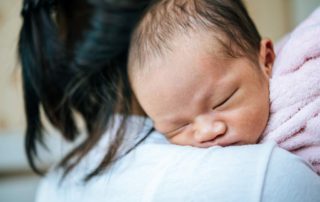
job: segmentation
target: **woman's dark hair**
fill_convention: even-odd
[[[39,174],[43,173],[36,164],[38,142],[43,144],[43,126],[40,115],[41,107],[45,115],[53,126],[58,129],[66,140],[73,141],[79,137],[79,128],[75,119],[75,113],[80,114],[85,123],[86,135],[85,139],[60,162],[60,166],[65,167],[65,175],[69,173],[97,143],[108,128],[112,126],[114,114],[119,113],[123,115],[121,123],[117,132],[100,164],[86,176],[86,180],[99,173],[113,162],[125,135],[126,121],[128,116],[131,112],[132,98],[127,73],[127,60],[130,35],[133,28],[146,5],[148,1],[130,0],[115,1],[99,0],[93,0],[89,3],[84,0],[24,0],[22,13],[23,23],[21,30],[18,50],[22,68],[23,87],[27,125],[25,141],[25,145],[28,161],[32,169]],[[143,138],[134,145],[142,142]]]

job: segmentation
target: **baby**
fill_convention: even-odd
[[[257,30],[240,1],[229,0],[225,1],[207,1],[203,0],[187,1],[167,0],[169,1],[160,1],[153,6],[141,22],[133,35],[129,60],[129,73],[133,89],[138,101],[147,115],[153,120],[155,129],[164,134],[173,143],[181,145],[190,145],[200,147],[207,147],[217,145],[225,146],[229,145],[252,144],[257,142],[267,124],[269,112],[269,98],[268,83],[274,59],[274,54],[271,40],[261,38]]]
[[[268,39],[262,39],[240,0],[161,0],[155,2],[141,20],[132,36],[128,66],[129,70],[129,76],[133,91],[144,112],[152,119],[155,129],[164,134],[170,142],[180,145],[187,145],[204,148],[217,145],[222,146],[251,144],[258,143],[265,136],[264,132],[267,125],[270,113],[269,83],[275,56],[272,42]]]

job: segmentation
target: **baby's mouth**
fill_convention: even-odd
[[[202,147],[206,147],[219,146],[223,147],[232,146],[239,146],[245,144],[241,141],[228,141],[226,140],[224,141],[223,137],[220,137],[219,140],[215,139],[208,141],[200,143],[202,144]]]

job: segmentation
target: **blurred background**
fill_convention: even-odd
[[[0,202],[28,202],[34,201],[35,191],[40,179],[30,171],[26,161],[23,144],[24,126],[25,128],[23,107],[21,82],[19,64],[16,55],[18,35],[21,24],[20,13],[22,0],[0,0],[0,100]],[[262,36],[271,38],[275,43],[291,30],[311,13],[316,7],[320,6],[320,0],[245,0],[246,5]],[[49,162],[61,157],[62,153],[70,147],[63,142],[53,130],[48,130],[48,142],[49,146],[52,150],[53,155],[44,154]]]

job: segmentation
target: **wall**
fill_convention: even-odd
[[[291,19],[292,13],[292,1],[288,0],[249,0],[245,0],[247,7],[249,12],[256,24],[258,29],[263,37],[268,37],[275,41],[279,40],[279,39],[293,27],[292,18]]]
[[[21,1],[17,0],[1,0],[0,3],[0,59],[1,63],[0,68],[0,131],[6,130],[7,131],[18,130],[22,131],[24,124],[23,105],[22,100],[20,72],[18,64],[16,58],[16,52],[19,28],[20,28],[21,24],[19,13],[21,6]]]

